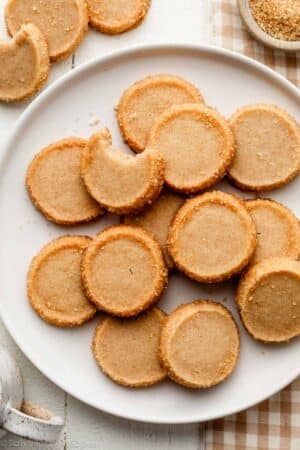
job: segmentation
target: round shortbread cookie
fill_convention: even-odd
[[[232,132],[228,123],[217,111],[204,105],[190,104],[184,104],[171,107],[161,114],[151,129],[148,140],[148,147],[160,151],[166,162],[165,177],[166,184],[171,188],[184,193],[194,193],[209,187],[221,180],[225,174],[234,157],[234,140]]]
[[[126,320],[109,317],[105,318],[97,327],[93,338],[92,349],[95,359],[98,365],[106,375],[116,382],[122,385],[136,388],[150,386],[163,380],[166,376],[166,371],[160,365],[158,357],[158,349],[161,329],[166,316],[160,309],[155,308],[150,311],[145,313],[137,318]]]
[[[125,142],[136,152],[140,152],[145,149],[149,132],[157,119],[165,110],[172,106],[187,103],[203,103],[202,95],[196,87],[182,78],[173,75],[165,74],[150,76],[135,83],[124,92],[121,98],[118,106],[117,115],[120,128]]]
[[[253,265],[244,275],[241,279],[237,290],[236,299],[240,312],[241,318],[247,330],[255,339],[267,342],[284,342],[300,335],[300,262],[287,258],[271,258],[263,260],[257,264]]]
[[[149,233],[139,227],[123,225],[117,225],[109,228],[98,234],[86,250],[82,262],[82,278],[88,296],[98,309],[119,317],[129,317],[134,316],[149,308],[158,301],[167,283],[167,271],[160,246]]]
[[[179,210],[169,231],[168,246],[169,251],[177,267],[191,278],[201,282],[213,283],[225,280],[240,272],[248,263],[252,256],[256,246],[256,231],[253,221],[244,204],[238,197],[219,191],[212,191],[187,200]]]
[[[28,24],[21,27],[19,31],[10,42],[0,42],[0,58],[1,62],[0,69],[0,100],[8,102],[22,100],[32,95],[39,90],[48,77],[50,68],[48,51],[46,42],[42,34],[36,26]]]
[[[167,240],[169,228],[179,208],[185,200],[183,198],[167,191],[164,191],[156,201],[152,205],[139,215],[133,216],[127,216],[123,218],[124,223],[141,226],[147,231],[153,234],[162,247],[166,264],[169,269],[173,268],[174,264],[167,250]]]
[[[140,155],[131,156],[121,151],[118,151],[111,147],[111,138],[108,130],[105,129],[90,138],[82,156],[81,165],[81,174],[85,185],[88,191],[93,198],[106,209],[113,213],[120,214],[128,214],[137,212],[153,202],[158,196],[163,186],[165,163],[159,152],[152,150],[147,150]]]
[[[81,261],[83,253],[92,239],[84,236],[63,236],[47,244],[33,259],[30,266],[27,279],[27,292],[30,303],[33,308],[41,318],[53,325],[64,327],[71,327],[80,325],[91,319],[96,314],[96,309],[94,305],[89,302],[83,290],[81,282]]]
[[[231,374],[236,365],[239,353],[239,333],[236,323],[228,310],[220,304],[206,300],[200,300],[192,303],[181,305],[166,318],[161,334],[159,356],[162,364],[166,369],[169,377],[174,381],[189,388],[208,388],[221,382]]]
[[[285,185],[293,179],[299,174],[300,166],[300,131],[298,126],[295,121],[288,113],[276,106],[264,104],[248,105],[240,109],[233,115],[230,121],[233,132],[236,142],[236,153],[233,163],[229,169],[228,174],[233,183],[242,189],[253,191],[267,191],[278,188]]]
[[[104,212],[99,205],[88,193],[81,178],[80,171],[81,157],[88,141],[78,138],[68,138],[52,144],[40,151],[34,158],[28,168],[26,179],[26,184],[28,192],[34,204],[49,220],[59,224],[68,225],[74,225],[92,220]]]
[[[298,259],[300,255],[300,230],[299,221],[289,209],[283,205],[270,199],[256,199],[246,201],[245,205],[251,216],[255,224],[257,235],[257,246],[253,257],[250,263],[256,263],[266,258],[273,257],[288,257]]]
[[[44,35],[47,41],[50,58],[53,62],[64,58],[70,55],[80,43],[84,36],[88,26],[88,19],[87,8],[84,0],[20,0],[8,0],[5,10],[5,17],[8,30],[11,35],[15,35],[23,24],[32,23],[36,25]]]
[[[143,20],[149,9],[151,0],[86,0],[88,8],[90,24],[103,33],[110,34],[112,35],[121,33],[136,27]]]

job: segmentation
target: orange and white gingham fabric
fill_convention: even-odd
[[[205,450],[300,450],[300,378],[282,391],[260,404],[240,413],[212,422],[205,424]],[[254,58],[276,70],[298,86],[300,86],[300,55],[286,55],[279,51],[274,51],[266,48],[252,38],[243,26],[235,0],[212,0],[212,44],[217,46],[224,47],[240,52],[250,57]]]

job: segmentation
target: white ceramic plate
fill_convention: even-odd
[[[181,75],[199,86],[208,104],[217,107],[226,117],[240,106],[254,102],[271,102],[282,106],[296,116],[300,110],[300,97],[296,88],[267,68],[249,59],[227,51],[208,47],[184,46],[143,47],[122,51],[82,66],[55,83],[35,100],[21,117],[6,148],[2,152],[0,183],[1,238],[0,253],[0,310],[3,320],[16,342],[31,361],[48,377],[67,392],[90,405],[113,414],[137,420],[161,423],[182,423],[208,420],[239,411],[261,401],[291,382],[300,372],[300,341],[295,340],[287,345],[267,346],[253,341],[245,332],[239,320],[233,298],[233,289],[230,284],[209,287],[194,283],[179,275],[171,275],[168,290],[159,305],[168,312],[178,304],[202,297],[219,300],[232,310],[241,331],[241,356],[236,370],[230,378],[215,388],[201,391],[187,390],[167,381],[150,389],[132,390],[118,386],[105,377],[96,366],[90,351],[91,338],[98,319],[78,329],[60,329],[47,325],[31,309],[26,299],[26,272],[31,259],[46,242],[65,233],[86,233],[92,235],[115,219],[103,218],[91,225],[65,229],[48,223],[34,208],[27,195],[24,185],[25,171],[33,156],[44,146],[58,139],[72,135],[87,136],[101,125],[109,127],[113,133],[114,141],[123,146],[116,121],[114,109],[124,89],[133,82],[147,75],[166,72]],[[300,215],[300,178],[285,188],[272,193],[272,197],[283,202]],[[96,127],[90,126],[97,116],[102,122]],[[224,189],[235,190],[223,182]]]

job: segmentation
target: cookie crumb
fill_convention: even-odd
[[[89,124],[91,127],[94,126],[98,125],[100,123],[100,119],[97,117],[92,118],[89,122]]]

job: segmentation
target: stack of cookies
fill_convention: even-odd
[[[94,333],[92,349],[96,362],[106,375],[118,383],[130,387],[151,386],[167,377],[179,384],[192,388],[206,388],[221,382],[230,375],[236,366],[240,350],[240,342],[238,326],[229,311],[220,303],[202,298],[183,304],[167,315],[156,305],[167,287],[169,270],[178,270],[191,279],[203,283],[219,283],[233,278],[238,281],[236,304],[245,328],[253,338],[268,343],[287,342],[300,334],[300,230],[298,220],[288,208],[271,199],[259,198],[244,200],[236,195],[210,189],[224,177],[241,189],[255,194],[280,188],[294,179],[300,171],[300,132],[295,120],[285,111],[274,105],[260,104],[242,107],[228,121],[216,110],[205,105],[203,96],[194,85],[176,75],[154,75],[137,82],[123,93],[117,109],[117,118],[124,140],[137,155],[127,154],[113,147],[111,133],[105,128],[88,139],[68,138],[47,146],[35,156],[27,170],[26,185],[31,199],[38,210],[49,220],[57,224],[72,226],[97,219],[108,211],[120,217],[120,224],[105,229],[92,238],[85,236],[63,236],[47,244],[33,259],[29,270],[27,287],[29,302],[41,318],[53,325],[64,327],[79,326],[90,320],[100,310],[104,315]]]
[[[150,0],[94,0],[8,0],[5,9],[5,16],[8,32],[14,38],[9,42],[0,42],[0,100],[8,102],[22,100],[32,95],[40,89],[48,77],[50,69],[50,62],[55,62],[65,58],[72,54],[82,41],[87,31],[89,23],[95,28],[103,33],[116,34],[126,31],[138,25],[144,18],[150,6]]]

